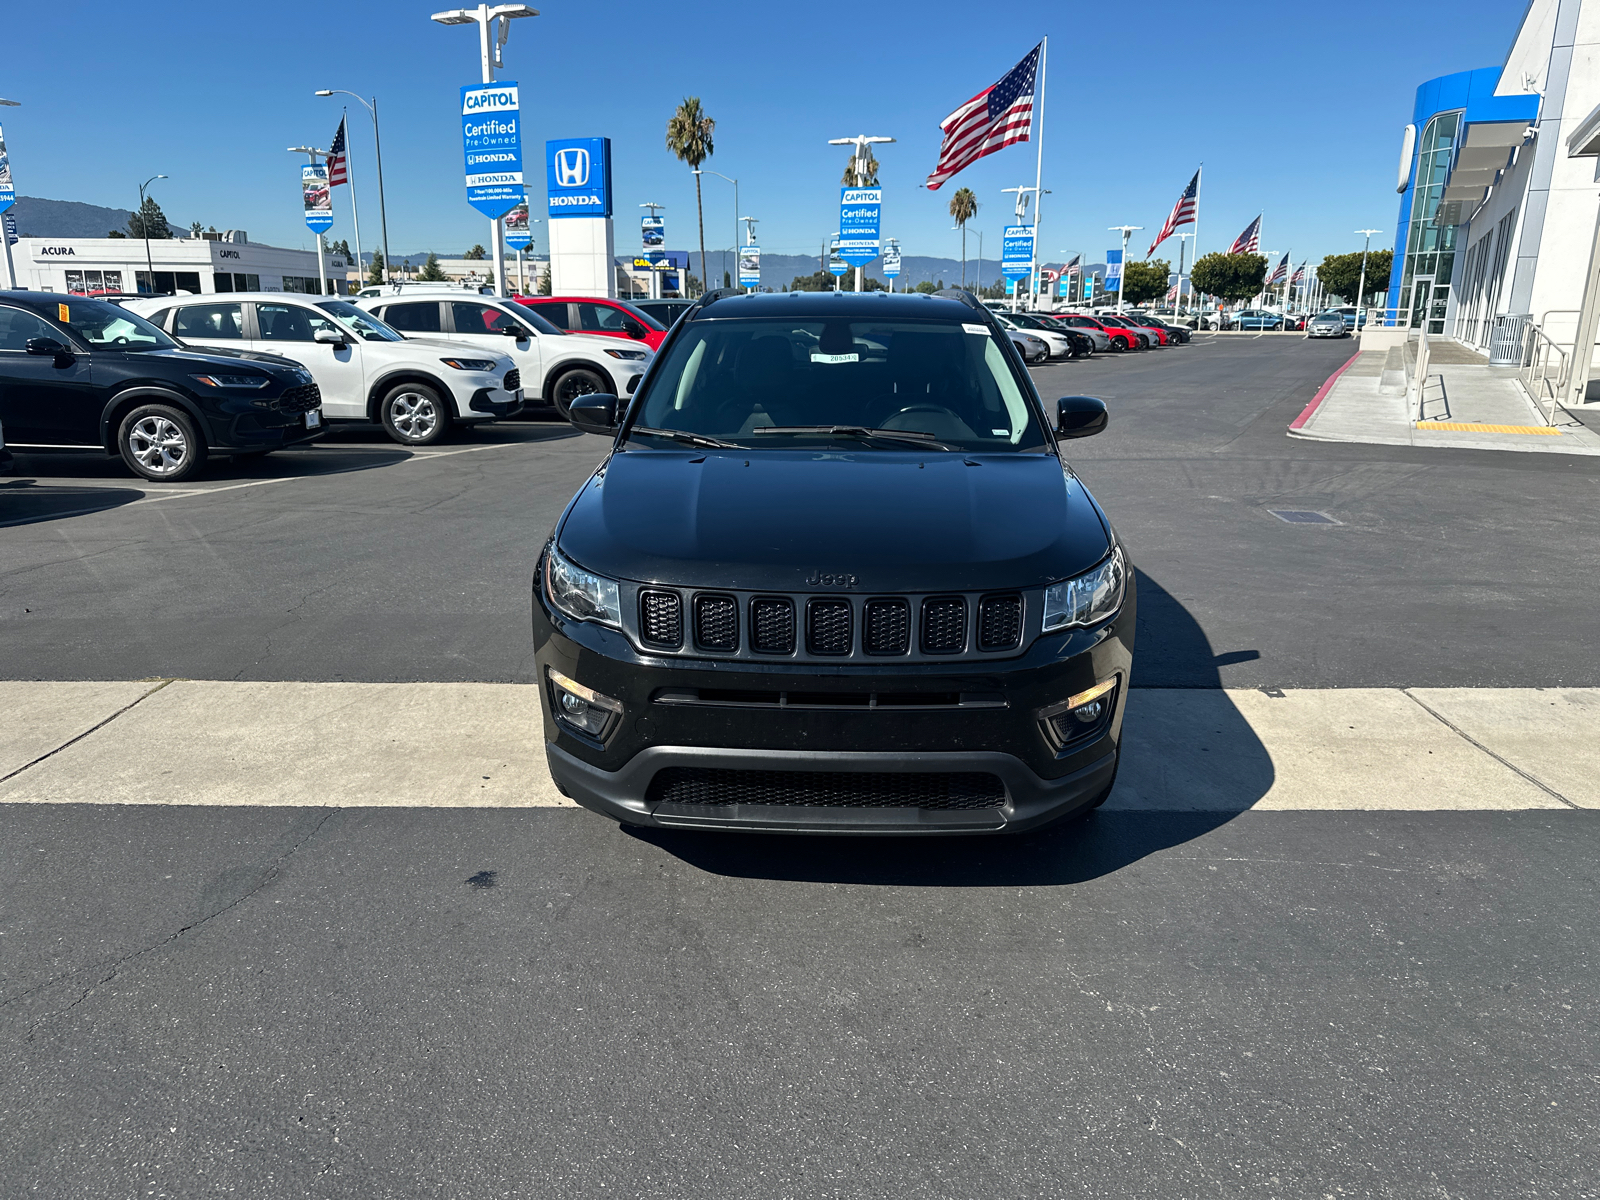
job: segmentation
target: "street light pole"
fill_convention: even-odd
[[[735,190],[735,235],[732,246],[732,252],[735,256],[738,250],[739,200],[739,181],[714,170],[703,170],[696,168],[694,173],[699,174],[707,173],[715,175],[732,184]],[[712,290],[708,281],[704,284],[708,290]],[[730,274],[730,284],[732,278]]]
[[[1120,264],[1117,312],[1119,316],[1123,314],[1125,306],[1127,252],[1132,232],[1140,230],[1144,227],[1142,227],[1122,225],[1107,228],[1113,231],[1121,230],[1122,236],[1122,259]]]
[[[1356,303],[1355,334],[1359,339],[1362,329],[1362,302],[1364,294],[1365,275],[1371,236],[1382,231],[1374,228],[1354,231],[1365,235],[1365,241]]]
[[[316,237],[319,271],[319,286],[322,294],[328,294],[328,285],[324,254],[324,239],[322,231],[317,231]],[[307,146],[287,148],[292,153],[306,153],[309,157],[311,166],[317,166],[319,156],[326,155],[327,151]],[[358,236],[357,257],[357,266],[359,278],[359,238]]]
[[[525,4],[509,4],[493,5],[481,3],[474,8],[453,10],[432,14],[431,20],[444,25],[478,24],[480,39],[481,83],[493,84],[495,67],[503,67],[503,49],[508,39],[511,19],[539,16],[539,12]],[[496,295],[506,296],[506,272],[501,217],[490,221]],[[490,28],[492,22],[497,28],[496,36],[491,43]]]
[[[344,94],[355,99],[368,109],[373,125],[377,179],[380,196],[380,219],[384,266],[381,282],[388,282],[390,278],[390,253],[387,238],[386,213],[377,104],[375,95],[369,102],[355,93],[340,89],[324,89],[316,92],[317,96],[330,96],[334,94]],[[360,265],[359,236],[356,267],[359,275]],[[352,180],[351,184],[353,203],[355,186]]]
[[[851,171],[857,188],[866,186],[868,147],[872,144],[885,144],[894,143],[897,139],[890,137],[859,135],[848,138],[830,139],[828,145],[854,145],[856,149],[852,160]],[[855,291],[862,292],[863,276],[863,267],[857,265],[854,271]]]
[[[1031,194],[1037,191],[1037,187],[1019,186],[1020,187],[1000,189],[1004,192],[1016,192],[1015,211],[1015,221],[1017,226],[1021,226],[1029,203],[1032,198]],[[1013,290],[1012,312],[1018,311],[1018,303],[1020,299],[1021,287],[1014,285]],[[1002,256],[1002,265],[1004,269],[1004,243],[1003,241]],[[1037,247],[1033,252],[1037,255]],[[1030,275],[1032,269],[1030,263]],[[1030,288],[1032,282],[1030,277]]]
[[[140,202],[140,226],[143,234],[147,258],[147,276],[151,293],[155,293],[153,262],[150,249],[148,224],[143,213],[143,206],[145,198],[145,189],[157,179],[167,179],[167,175],[159,174],[152,177],[139,186]]]

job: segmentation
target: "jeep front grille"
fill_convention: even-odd
[[[906,601],[895,599],[869,600],[865,607],[863,634],[863,648],[868,655],[904,655],[910,651],[910,627],[909,606]]]
[[[646,589],[640,591],[640,630],[642,640],[652,646],[676,649],[682,645],[683,635],[681,600],[676,592]]]
[[[700,649],[720,651],[732,651],[738,649],[738,604],[732,597],[723,595],[701,595],[696,597],[694,612],[696,643]]]
[[[795,648],[796,637],[794,604],[790,599],[779,597],[759,597],[752,600],[750,606],[750,624],[752,647],[756,652],[764,654],[792,654]]]
[[[809,654],[828,656],[847,655],[852,647],[852,607],[847,599],[820,599],[809,602],[807,613],[807,646]]]
[[[1014,648],[1021,640],[1023,607],[1021,595],[1013,595],[985,597],[980,603],[978,625],[978,642],[980,650],[995,651]]]
[[[942,596],[924,600],[922,609],[921,648],[924,654],[941,655],[957,654],[966,647],[966,601],[961,596]]]

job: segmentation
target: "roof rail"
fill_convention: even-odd
[[[987,312],[985,307],[969,290],[961,288],[946,288],[931,294],[939,297],[957,300],[972,308]]]

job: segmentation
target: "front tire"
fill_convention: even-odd
[[[450,429],[450,416],[442,400],[434,389],[422,384],[402,383],[390,390],[380,404],[380,420],[386,432],[394,441],[407,446],[429,445],[440,441]]]
[[[137,475],[147,480],[163,482],[175,482],[191,478],[203,468],[207,458],[207,448],[192,419],[182,410],[172,406],[153,404],[137,407],[124,417],[118,427],[117,448],[125,464]]]
[[[586,367],[576,367],[565,372],[554,381],[551,396],[557,411],[563,420],[569,421],[572,402],[585,395],[606,393],[610,385],[596,370]]]

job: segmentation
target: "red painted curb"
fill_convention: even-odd
[[[1324,382],[1308,405],[1288,427],[1291,431],[1300,429],[1309,421],[1337,380],[1352,363],[1359,357],[1361,352],[1359,350]]]

